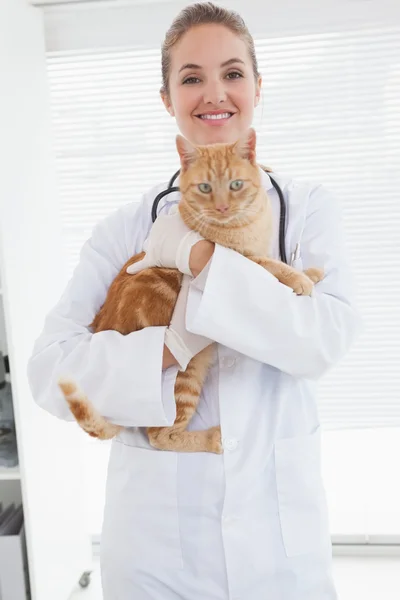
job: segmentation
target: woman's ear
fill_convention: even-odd
[[[258,106],[260,100],[261,94],[262,83],[262,79],[261,75],[259,75],[257,80],[256,87],[254,105],[255,107]]]
[[[160,91],[160,95],[163,103],[166,109],[171,116],[175,116],[174,110],[169,96],[164,89],[165,88],[161,88]]]

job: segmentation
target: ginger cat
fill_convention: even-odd
[[[314,283],[322,279],[323,271],[314,267],[302,273],[279,261],[269,258],[272,222],[269,198],[262,185],[255,154],[256,136],[251,128],[244,137],[234,144],[218,144],[210,146],[194,146],[178,135],[176,142],[181,161],[179,212],[188,227],[199,232],[204,238],[239,252],[269,271],[281,282],[290,287],[299,295],[310,295]],[[110,287],[105,302],[91,325],[94,331],[115,330],[125,335],[149,326],[168,326],[170,322],[183,276],[178,270],[153,267],[132,275],[126,273],[126,267],[145,256],[141,253],[131,258],[122,268]],[[185,372],[178,371],[175,387],[176,419],[171,427],[147,427],[150,444],[157,449],[188,452],[200,451],[222,453],[220,427],[202,431],[186,431],[187,426],[197,407],[201,390],[213,356],[213,344],[192,358]],[[111,423],[99,415],[87,398],[71,380],[60,380],[59,385],[79,425],[91,436],[106,440],[114,437],[123,427]]]

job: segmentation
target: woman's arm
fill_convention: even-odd
[[[162,368],[163,370],[167,369],[172,366],[177,366],[178,364],[177,360],[175,358],[170,351],[166,345],[164,345],[163,349]]]
[[[232,250],[216,245],[207,269],[200,273],[199,279],[204,279],[203,275],[206,270],[207,275],[201,286],[196,286],[196,278],[192,284],[189,295],[186,316],[186,326],[189,331],[209,337],[230,348],[295,376],[310,378],[317,378],[340,359],[347,351],[359,330],[360,320],[354,307],[352,283],[347,254],[342,239],[342,225],[337,203],[325,189],[318,187],[312,191],[309,201],[308,213],[301,242],[303,269],[314,267],[324,267],[325,278],[315,286],[312,296],[296,296],[291,289],[281,283],[266,270]],[[207,255],[197,264],[204,265]]]
[[[125,262],[134,254],[140,251],[151,224],[150,215],[150,204],[153,197],[151,192],[135,211],[134,205],[127,205],[103,221],[94,229],[92,237],[83,247],[78,265],[60,301],[47,316],[42,334],[36,342],[28,367],[28,375],[33,397],[39,405],[57,417],[67,420],[73,419],[68,406],[57,385],[59,377],[70,378],[80,386],[100,414],[114,423],[124,426],[161,426],[173,424],[175,417],[174,385],[177,372],[177,367],[161,371],[174,364],[174,359],[164,345],[165,327],[151,327],[125,336],[115,331],[104,331],[92,334],[89,325],[104,302],[109,286]]]
[[[190,253],[189,262],[189,266],[192,273],[194,277],[198,277],[208,263],[211,259],[213,255],[215,248],[215,244],[207,240],[203,240],[196,243],[192,248]]]

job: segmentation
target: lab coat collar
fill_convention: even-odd
[[[261,181],[264,188],[267,191],[273,188],[274,187],[268,174],[260,167],[259,168],[261,176]]]

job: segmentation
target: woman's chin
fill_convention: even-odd
[[[221,126],[213,126],[201,124],[197,124],[196,130],[191,132],[192,136],[191,142],[200,145],[209,145],[219,143],[227,143],[225,144],[235,143],[244,132],[240,132],[235,124],[230,121],[235,118],[235,114],[231,119]]]

